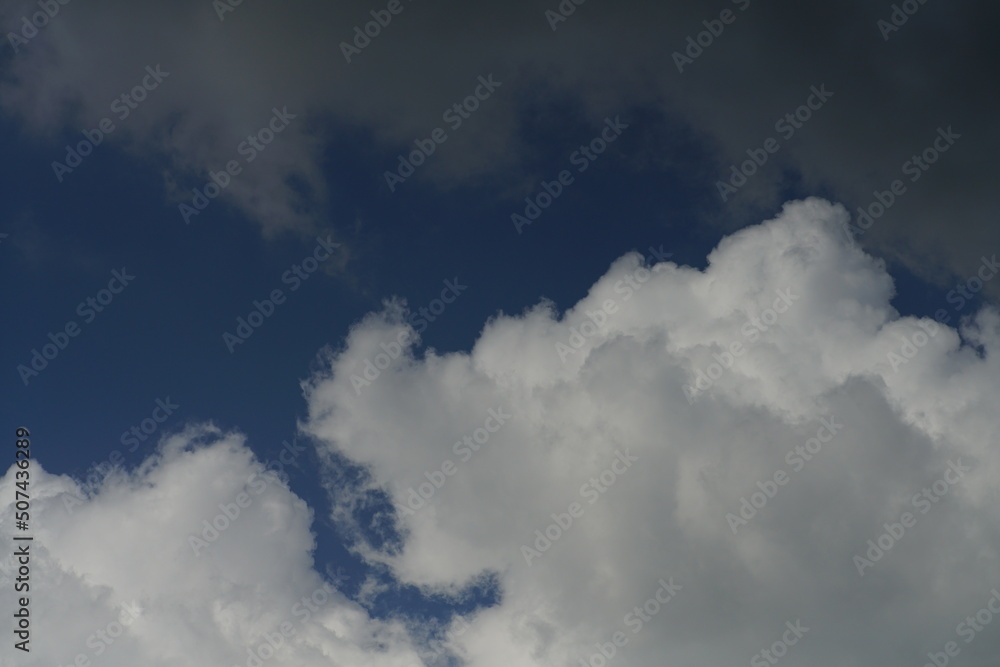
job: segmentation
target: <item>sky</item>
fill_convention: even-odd
[[[0,268],[4,306],[0,488],[0,667],[327,667],[623,667],[740,665],[987,667],[1000,657],[1000,537],[995,516],[999,477],[1000,227],[996,223],[997,88],[999,7],[987,2],[608,2],[604,0],[509,2],[186,0],[135,4],[112,0],[8,0],[0,6],[0,197]]]

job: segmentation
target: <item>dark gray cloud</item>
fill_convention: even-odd
[[[585,2],[553,30],[545,12],[557,10],[559,3],[425,3],[400,0],[401,11],[347,63],[342,46],[387,3],[244,2],[219,18],[212,3],[201,0],[138,7],[108,0],[67,5],[7,62],[2,104],[33,130],[51,134],[64,126],[89,127],[108,114],[108,102],[133,86],[147,64],[161,63],[172,75],[110,138],[139,153],[165,157],[167,193],[179,203],[235,155],[241,139],[265,125],[274,106],[286,106],[299,117],[223,195],[269,232],[312,227],[323,215],[326,189],[320,161],[330,127],[371,137],[373,151],[401,151],[443,125],[442,112],[474,91],[478,76],[492,74],[502,85],[413,178],[438,187],[488,183],[514,198],[544,175],[531,172],[541,142],[531,131],[541,119],[571,107],[576,121],[598,126],[605,115],[641,109],[699,139],[716,163],[691,167],[662,159],[676,173],[696,169],[703,187],[690,193],[702,202],[703,223],[732,229],[776,208],[790,194],[824,193],[856,210],[900,178],[906,190],[860,240],[884,256],[897,258],[918,274],[937,280],[973,275],[982,255],[1000,248],[994,208],[988,198],[994,170],[997,46],[985,26],[995,25],[999,9],[984,2],[899,2],[915,12],[893,32],[878,26],[893,17],[893,3],[844,2],[815,4],[750,1],[706,3]],[[723,204],[715,184],[772,136],[780,146],[760,171]],[[824,85],[835,94],[787,139],[774,122],[806,102],[811,86]],[[962,137],[914,182],[903,164],[933,144],[939,128],[949,128]],[[705,20],[719,33],[679,73],[674,55],[706,29]],[[9,3],[0,20],[13,27],[34,4]],[[676,146],[666,140],[647,150],[667,157]],[[648,155],[635,155],[634,169],[649,168]]]

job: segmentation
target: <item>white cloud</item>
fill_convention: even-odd
[[[996,450],[1000,314],[986,308],[963,326],[961,339],[954,329],[900,316],[890,305],[894,287],[882,264],[846,241],[843,209],[813,198],[788,204],[778,217],[721,241],[704,272],[668,263],[644,268],[637,253],[617,260],[582,301],[558,318],[551,303],[489,320],[470,353],[404,352],[359,395],[349,377],[404,328],[398,303],[354,326],[330,370],[306,383],[309,417],[303,427],[330,448],[369,469],[371,486],[384,488],[398,507],[425,481],[436,486],[425,508],[398,516],[404,531],[399,552],[358,541],[352,546],[372,563],[385,563],[400,582],[453,593],[491,572],[500,584],[500,603],[479,612],[449,646],[472,667],[575,664],[625,638],[612,660],[631,665],[745,663],[783,638],[788,622],[809,628],[783,659],[786,664],[919,664],[954,639],[970,665],[997,650],[988,628],[965,644],[958,625],[985,605],[1000,576],[994,506],[998,465]],[[336,591],[304,619],[302,598],[324,590],[312,562],[311,509],[279,482],[267,478],[240,437],[204,425],[171,437],[135,472],[114,474],[68,512],[67,501],[82,492],[70,479],[33,467],[32,653],[16,665],[68,664],[81,652],[103,665],[240,665],[286,622],[295,630],[266,664],[307,666],[340,663],[407,667],[419,659],[412,639],[401,622],[378,620]],[[735,340],[747,347],[690,403],[683,389]],[[859,575],[856,559],[908,510],[917,520]],[[616,305],[601,330],[585,336],[564,362],[556,348],[610,301]],[[791,288],[795,303],[754,339],[741,331]],[[340,523],[362,496],[342,479],[332,494]],[[958,460],[971,469],[940,494],[934,484]],[[216,520],[222,533],[194,553],[189,538]],[[726,513],[739,513],[744,497],[760,506],[734,533]],[[99,638],[130,608],[136,616],[110,645]],[[0,510],[0,537],[10,544],[12,506]],[[0,480],[0,499],[13,499],[14,468]],[[819,448],[824,418],[843,426]],[[788,453],[804,446],[813,458],[798,467]],[[14,609],[14,593],[7,584],[0,591],[0,606]],[[665,581],[679,587],[667,601],[656,602]],[[437,474],[447,459],[456,465],[442,484]],[[239,516],[225,521],[221,513],[242,502]],[[788,476],[778,489],[767,485],[779,470]],[[480,448],[463,456],[466,435]],[[524,545],[541,552],[526,563]],[[372,580],[363,597],[385,585]],[[430,629],[417,621],[417,637]]]
[[[341,352],[330,357],[331,371],[305,384],[311,414],[304,429],[370,471],[372,486],[384,488],[397,506],[449,458],[457,467],[420,511],[398,515],[405,537],[398,554],[358,541],[355,548],[368,559],[388,564],[399,578],[432,590],[454,590],[486,571],[499,573],[501,604],[482,613],[455,645],[471,666],[577,664],[622,630],[629,641],[615,659],[629,665],[744,663],[782,637],[787,621],[811,628],[785,657],[786,664],[917,664],[955,635],[955,626],[985,603],[983,592],[1000,582],[1000,560],[990,501],[996,494],[997,373],[1000,315],[985,308],[962,332],[986,351],[978,357],[951,328],[901,316],[889,305],[895,290],[882,262],[867,255],[844,236],[845,210],[817,199],[787,204],[779,217],[725,238],[712,253],[705,272],[666,263],[644,273],[637,253],[618,259],[583,299],[560,318],[545,302],[517,316],[499,315],[487,323],[471,351],[414,357],[411,348],[358,396],[349,381],[364,359],[405,328],[395,306],[356,325]],[[861,577],[852,559],[907,509],[918,522]],[[502,407],[513,416],[471,459],[461,461],[454,444],[481,425],[488,409]],[[635,634],[626,616],[670,577],[684,588]],[[779,470],[786,471],[783,484],[735,535],[725,519]],[[735,340],[746,347],[690,404],[683,389]],[[520,551],[576,501],[578,517],[528,566]],[[972,469],[939,502],[914,505],[914,498],[958,459]],[[562,360],[556,349],[611,299],[618,305],[601,329]],[[752,339],[740,330],[791,289],[794,304]],[[600,494],[591,491],[621,447],[639,460]],[[785,456],[821,433],[827,440],[808,463],[801,466]],[[842,425],[832,438],[820,428],[824,417]],[[997,646],[986,633],[967,653]],[[905,340],[923,342],[894,364]]]
[[[401,624],[373,620],[363,608],[345,598],[313,569],[312,511],[275,478],[267,478],[240,437],[207,426],[194,428],[165,440],[157,457],[150,458],[133,474],[115,473],[88,496],[67,477],[48,474],[37,461],[31,466],[32,526],[30,589],[32,636],[29,654],[3,647],[3,665],[70,665],[83,654],[80,664],[115,666],[245,665],[254,663],[247,649],[266,658],[271,644],[279,648],[263,665],[328,666],[332,657],[353,664],[405,667],[418,659]],[[203,521],[220,513],[219,504],[233,504],[242,491],[252,500],[214,542],[196,556],[189,543],[191,534],[201,534]],[[2,510],[2,541],[11,545],[12,505]],[[14,467],[0,481],[0,498],[14,498]],[[0,603],[6,611],[16,608],[13,588],[7,581],[0,591]]]

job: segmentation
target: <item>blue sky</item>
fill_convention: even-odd
[[[160,3],[144,13],[117,2],[62,5],[31,38],[11,39],[42,5],[19,1],[0,11],[5,40],[0,79],[0,131],[7,154],[0,169],[0,271],[4,273],[3,433],[31,429],[38,548],[32,653],[3,645],[0,665],[68,664],[82,652],[102,664],[245,664],[293,600],[333,577],[341,592],[268,659],[273,664],[428,664],[590,664],[606,641],[622,664],[753,662],[805,608],[817,629],[784,662],[811,666],[825,654],[854,665],[864,653],[913,665],[935,651],[1000,574],[985,499],[993,496],[996,309],[991,257],[998,243],[989,177],[997,135],[993,93],[981,97],[996,48],[981,29],[996,13],[975,3],[918,4],[889,31],[894,7],[851,2],[817,9],[741,2],[671,6],[519,3],[502,7],[348,4],[334,8],[303,0],[289,5],[247,2],[223,12],[213,2]],[[850,556],[918,490],[960,455],[977,471],[920,524],[927,554],[963,529],[976,543],[947,555],[965,574],[939,572],[915,547],[865,573]],[[850,419],[839,450],[800,474],[813,476],[741,536],[723,517],[798,443],[834,412]],[[517,556],[577,496],[578,480],[603,468],[627,445],[644,461],[582,514],[562,553],[532,565]],[[516,414],[415,519],[394,511],[461,439],[502,403]],[[241,481],[284,451],[299,451],[285,484],[272,482],[236,528],[198,554],[187,539],[234,494],[255,489]],[[358,392],[351,379],[423,309],[454,284],[464,286],[377,381]],[[615,645],[620,616],[672,575],[686,582],[664,620]],[[739,336],[740,325],[786,289],[802,296],[755,347]],[[146,612],[99,653],[85,640],[123,605],[136,599]],[[53,165],[110,116],[116,125],[71,173],[55,174]],[[683,393],[734,339],[747,346],[692,403]],[[203,211],[185,221],[182,207],[228,163],[239,167]],[[244,342],[228,346],[224,337],[278,289],[282,300]],[[609,329],[584,335],[568,362],[553,351],[610,302]],[[434,144],[414,174],[390,189],[385,176],[406,155]],[[897,193],[867,233],[849,235],[859,209],[887,199],[896,180]],[[341,42],[379,16],[385,25],[347,62]],[[11,532],[14,468],[0,483],[0,533]],[[995,659],[996,638],[988,635],[963,653],[969,666]],[[928,602],[921,576],[950,591],[922,616],[899,609]],[[170,567],[184,567],[193,596],[179,612]],[[463,617],[472,628],[428,653],[428,640]],[[516,219],[544,192],[558,194],[528,226]],[[66,346],[31,375],[32,354],[54,340]],[[130,452],[121,437],[144,422],[154,431]],[[675,64],[689,37],[703,44],[680,73]],[[144,552],[175,555],[173,564],[131,565]],[[889,610],[907,617],[876,631],[875,619]],[[866,630],[849,621],[859,608],[873,610]],[[187,637],[180,659],[167,648],[167,637]],[[318,267],[305,281],[293,277],[311,256]],[[620,289],[649,270],[649,288]],[[917,179],[906,163],[932,156]],[[62,613],[43,613],[60,595],[69,601]],[[267,142],[248,161],[245,139]],[[547,14],[576,6],[555,28]],[[847,592],[825,606],[815,600],[835,589]],[[846,574],[817,553],[837,553]],[[755,594],[761,596],[761,618],[749,617]],[[87,529],[107,553],[84,546]],[[16,604],[5,576],[4,608]]]

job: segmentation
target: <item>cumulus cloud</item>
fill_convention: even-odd
[[[999,313],[987,306],[955,327],[899,315],[890,305],[895,289],[884,265],[848,239],[845,209],[816,198],[787,204],[779,216],[726,237],[712,252],[704,271],[627,253],[596,281],[582,301],[563,311],[548,301],[490,319],[468,353],[421,349],[398,301],[358,322],[341,347],[326,354],[328,367],[303,383],[309,412],[301,427],[319,443],[335,518],[357,555],[389,578],[369,581],[357,597],[369,601],[386,585],[415,585],[428,595],[459,596],[472,585],[496,582],[497,601],[452,623],[447,652],[469,665],[664,664],[770,664],[769,656],[789,664],[924,664],[928,654],[957,649],[970,664],[984,663],[997,650],[990,599],[1000,582],[999,536],[995,528]],[[263,468],[239,436],[203,424],[170,436],[135,471],[114,471],[92,489],[47,472],[36,462],[32,470],[32,652],[17,665],[69,665],[81,655],[103,665],[245,665],[277,643],[264,665],[364,664],[396,667],[443,662],[447,654],[426,647],[438,625],[404,613],[376,616],[335,589],[313,566],[312,509]],[[9,562],[2,562],[0,604],[15,609]],[[14,507],[0,509],[0,535],[10,544]],[[14,498],[15,467],[0,480],[0,498]],[[374,539],[372,526],[387,526],[388,539]],[[361,467],[363,475],[344,475],[344,465]]]
[[[355,325],[342,349],[328,354],[329,368],[304,384],[310,412],[302,428],[325,445],[331,471],[343,456],[369,473],[351,492],[339,486],[332,495],[342,508],[376,490],[385,493],[401,539],[387,546],[354,531],[356,552],[428,592],[455,590],[484,575],[498,577],[501,599],[480,613],[452,648],[472,666],[601,664],[601,649],[622,664],[771,664],[762,651],[789,664],[922,664],[952,640],[972,665],[997,651],[994,629],[959,625],[985,607],[1000,577],[994,510],[998,461],[995,446],[1000,313],[986,307],[955,329],[927,319],[900,316],[890,304],[895,288],[884,266],[843,234],[849,216],[841,206],[811,199],[787,204],[778,217],[728,236],[711,252],[705,271],[628,254],[614,263],[580,302],[563,312],[549,302],[490,319],[469,352],[418,351],[397,303]],[[350,524],[351,506],[336,519]]]
[[[312,510],[254,458],[240,435],[222,433],[210,426],[197,426],[165,439],[158,453],[132,472],[115,471],[96,488],[82,489],[66,476],[51,475],[36,461],[31,467],[32,524],[34,540],[30,545],[30,603],[32,630],[29,654],[5,647],[6,665],[143,665],[156,666],[207,665],[330,665],[331,661],[403,667],[418,659],[400,622],[373,619],[313,568]],[[0,600],[5,610],[17,609],[11,579],[18,574],[5,562]],[[0,529],[6,544],[12,544],[13,505],[3,508]],[[14,498],[15,466],[0,481],[2,498]]]

